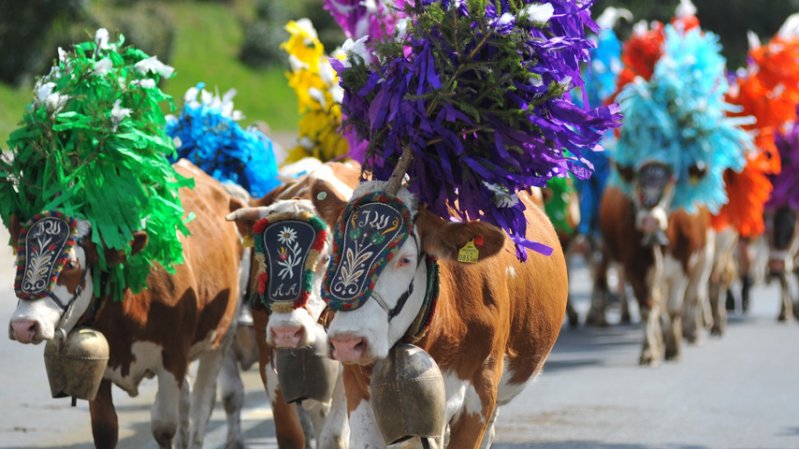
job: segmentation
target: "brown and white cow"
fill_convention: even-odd
[[[216,382],[224,352],[230,345],[239,295],[240,263],[242,248],[235,226],[224,223],[223,218],[231,209],[239,206],[216,181],[185,160],[174,165],[179,174],[194,179],[195,188],[180,190],[181,202],[186,211],[195,213],[197,217],[188,224],[191,235],[182,239],[185,263],[178,265],[174,274],[167,274],[160,266],[152,266],[146,289],[136,295],[127,290],[122,301],[116,301],[102,294],[96,299],[91,267],[97,262],[99,249],[91,241],[91,231],[88,222],[79,221],[79,243],[68,251],[68,261],[52,291],[54,297],[66,305],[65,310],[51,298],[20,301],[10,320],[10,337],[24,343],[36,343],[53,338],[57,329],[68,333],[79,321],[103,333],[109,343],[110,357],[98,394],[90,404],[93,438],[97,448],[114,448],[118,440],[118,420],[112,397],[111,385],[115,384],[132,396],[136,396],[142,378],[157,377],[158,389],[151,413],[152,433],[160,447],[172,447],[173,437],[179,447],[201,448],[214,400]],[[188,364],[197,358],[199,365],[192,387],[187,381]],[[138,232],[132,244],[134,251],[146,245],[146,231]],[[105,280],[100,278],[99,285],[106,289]],[[12,236],[18,234],[18,229],[11,229]]]
[[[659,164],[644,164],[637,173],[626,173],[626,178],[633,183],[633,198],[629,198],[618,188],[611,186],[606,189],[600,207],[600,228],[604,241],[607,260],[619,262],[623,268],[625,281],[629,282],[639,306],[645,330],[645,336],[640,360],[641,364],[656,365],[664,355],[667,360],[679,358],[683,327],[683,314],[687,312],[691,322],[687,324],[688,331],[695,333],[686,338],[697,338],[703,317],[698,315],[699,304],[706,304],[714,249],[714,235],[710,226],[710,216],[707,210],[702,208],[695,214],[688,214],[683,210],[669,211],[674,180],[667,167]],[[600,279],[595,284],[596,289],[606,288],[607,284]],[[662,328],[661,320],[666,324]]]
[[[305,306],[271,311],[262,306],[253,309],[254,325],[260,352],[259,365],[261,376],[273,406],[277,439],[281,448],[305,448],[305,442],[294,405],[286,403],[281,393],[273,361],[275,348],[297,348],[314,345],[318,339],[327,345],[327,336],[324,328],[320,322],[326,307],[319,294],[329,248],[325,248],[324,262],[319,264],[314,276],[313,287]],[[250,234],[253,226],[259,219],[274,216],[311,214],[319,217],[332,227],[360,179],[360,166],[353,162],[342,163],[329,162],[318,166],[310,168],[308,173],[287,183],[264,197],[253,202],[252,207],[236,210],[228,216],[228,220],[234,220],[242,233]],[[347,448],[347,419],[343,403],[343,386],[338,386],[333,403],[321,403],[311,400],[305,400],[300,404],[309,413],[316,434],[317,448],[324,449]]]
[[[490,446],[498,407],[512,400],[533,377],[540,373],[560,331],[565,312],[568,285],[565,261],[552,225],[541,210],[524,197],[528,222],[527,238],[551,246],[555,251],[549,256],[529,252],[525,264],[517,260],[514,245],[504,233],[493,226],[478,222],[458,223],[445,221],[417,206],[414,197],[403,188],[397,196],[410,211],[411,226],[410,235],[384,267],[367,299],[358,309],[337,311],[328,328],[333,357],[344,362],[344,381],[349,419],[351,448],[386,448],[385,443],[376,425],[369,386],[371,364],[386,357],[391,347],[400,341],[427,311],[430,277],[435,270],[427,270],[433,256],[439,262],[440,290],[434,312],[423,336],[409,336],[435,359],[444,376],[446,391],[446,443],[438,442],[438,447],[468,449]],[[459,250],[475,238],[479,243],[479,262],[472,264],[458,262]],[[386,183],[372,181],[360,185],[353,195],[353,201],[385,188]]]

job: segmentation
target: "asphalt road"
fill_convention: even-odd
[[[702,346],[686,348],[681,361],[646,369],[637,365],[641,332],[636,325],[596,329],[564,329],[542,376],[499,413],[496,449],[799,449],[799,323],[776,324],[777,292],[773,287],[757,286],[754,290],[753,309],[747,317],[734,316],[727,335],[721,339],[706,339]],[[0,337],[0,448],[49,448],[72,449],[91,447],[88,405],[84,400],[72,409],[67,399],[51,399],[42,361],[43,346],[24,346]],[[120,449],[156,448],[149,431],[149,405],[154,395],[155,381],[145,381],[138,398],[130,398],[117,388],[113,393],[120,417]],[[244,374],[247,392],[243,426],[249,447],[256,449],[276,448],[271,414],[255,368]],[[14,307],[12,260],[6,246],[0,254],[0,315],[5,323]],[[205,448],[221,448],[225,434],[224,415],[219,404],[213,416]],[[579,312],[586,311],[589,285],[585,270],[576,270],[571,281]]]

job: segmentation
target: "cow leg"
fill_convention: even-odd
[[[654,250],[654,263],[646,275],[646,279],[642,279],[637,276],[629,276],[628,279],[638,302],[642,322],[644,326],[644,340],[641,355],[638,362],[642,365],[657,366],[663,355],[663,334],[661,326],[661,314],[663,310],[663,302],[661,289],[663,278],[663,253],[659,250]]]
[[[347,417],[347,407],[344,387],[343,376],[340,369],[339,374],[334,391],[329,414],[322,430],[318,438],[318,449],[347,449],[349,438],[349,429]]]
[[[608,325],[605,313],[609,291],[607,275],[607,271],[609,266],[609,260],[607,255],[603,254],[600,260],[593,271],[594,283],[589,310],[586,317],[586,325],[590,325],[604,327]]]
[[[174,447],[180,449],[188,448],[190,432],[190,413],[191,401],[192,381],[189,375],[186,374],[180,390],[180,397],[178,405],[178,424],[177,433],[174,439]]]
[[[94,400],[89,402],[93,439],[95,447],[99,449],[112,449],[116,447],[118,442],[118,417],[113,402],[111,387],[112,383],[108,379],[103,379],[100,385],[97,395]]]
[[[495,425],[498,415],[499,411],[499,407],[496,407],[492,416],[489,421],[488,428],[484,436],[480,449],[490,449],[493,443],[496,434]]]
[[[177,377],[167,370],[162,370],[157,374],[158,388],[154,403],[151,410],[151,427],[152,433],[160,448],[165,449],[170,449],[178,428],[179,412],[179,403],[182,401],[181,394],[182,387],[189,388],[186,382],[179,382]],[[183,378],[182,374],[179,378]]]
[[[632,323],[629,304],[629,299],[626,292],[624,275],[623,270],[617,270],[617,293],[619,301],[620,307],[620,323],[626,325],[630,324]]]
[[[232,327],[225,340],[217,349],[206,352],[199,357],[199,363],[196,378],[193,387],[190,412],[191,432],[190,448],[202,448],[207,427],[214,405],[216,393],[216,382],[223,362],[223,358],[231,343],[234,329]]]
[[[227,419],[227,435],[225,449],[243,449],[244,445],[241,428],[241,413],[244,403],[244,386],[239,371],[236,352],[232,350],[228,350],[225,354],[222,366],[218,380],[222,399]]]
[[[781,322],[786,322],[792,316],[793,303],[791,291],[789,282],[785,273],[781,273],[779,276],[780,288],[781,292],[780,311],[777,320]]]
[[[722,336],[726,330],[727,315],[726,306],[721,300],[722,292],[727,292],[729,285],[720,281],[722,280],[711,280],[709,287],[709,299],[712,316],[712,325],[710,331],[711,335],[716,336]]]
[[[501,370],[497,370],[496,361],[494,366],[484,365],[483,369],[473,378],[471,385],[467,386],[463,406],[463,410],[451,426],[450,442],[447,447],[470,449],[476,449],[480,448],[489,428],[489,422],[494,413],[497,406],[497,386],[500,382]]]

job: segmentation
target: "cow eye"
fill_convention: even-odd
[[[78,259],[74,259],[70,258],[66,260],[65,268],[69,270],[73,270],[79,268],[79,264],[77,260]]]
[[[617,163],[616,168],[622,180],[628,183],[632,182],[634,177],[634,171],[633,167],[629,166],[619,165]]]
[[[404,256],[400,257],[397,263],[397,267],[403,267],[411,264],[412,260],[410,257]]]
[[[707,166],[702,162],[695,164],[691,165],[688,170],[690,179],[695,182],[697,182],[705,176],[707,172]]]

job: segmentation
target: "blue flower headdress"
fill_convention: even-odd
[[[726,117],[726,113],[732,107],[723,99],[729,85],[725,76],[725,61],[721,54],[717,35],[696,28],[683,32],[670,25],[666,27],[666,37],[663,56],[656,64],[654,75],[649,82],[639,79],[627,86],[618,97],[625,119],[618,144],[612,155],[619,166],[637,167],[648,161],[657,161],[670,165],[677,180],[672,207],[694,212],[698,206],[704,206],[714,213],[727,201],[722,175],[726,169],[741,170],[745,163],[744,151],[752,146],[750,136],[739,127],[743,120]],[[706,174],[701,178],[689,175],[691,166],[706,167]],[[615,174],[612,181],[629,193],[630,187]]]
[[[575,105],[569,92],[583,84],[580,69],[594,44],[585,34],[586,27],[598,31],[590,15],[590,1],[566,0],[541,3],[531,1],[483,0],[423,0],[405,8],[411,23],[383,42],[357,43],[349,48],[347,61],[336,62],[345,92],[342,106],[349,127],[360,141],[369,141],[364,166],[376,180],[388,180],[402,152],[410,151],[413,158],[408,171],[411,191],[436,214],[448,218],[452,212],[466,220],[483,220],[505,229],[517,245],[517,257],[526,259],[526,248],[541,249],[526,239],[525,205],[516,199],[516,192],[544,185],[548,179],[573,173],[580,179],[591,175],[591,165],[583,155],[596,148],[605,131],[620,124],[616,106],[584,109]]]
[[[242,114],[234,109],[232,98],[235,94],[235,90],[228,91],[224,96],[214,95],[204,89],[205,83],[198,83],[196,87],[190,88],[185,94],[183,108],[178,116],[168,118],[166,132],[174,139],[177,150],[177,158],[186,158],[210,175],[221,182],[231,182],[239,185],[248,191],[254,198],[264,196],[279,185],[277,175],[278,171],[271,140],[255,128],[244,129],[236,122],[242,118]]]

